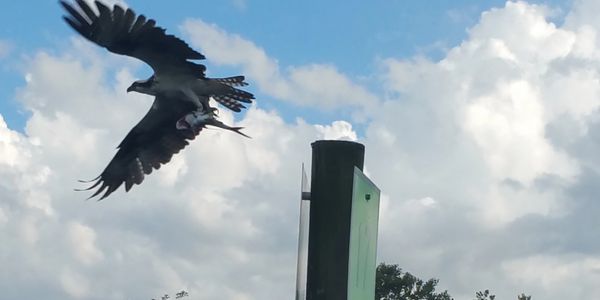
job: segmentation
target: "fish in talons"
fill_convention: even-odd
[[[188,132],[190,136],[195,136],[203,129],[208,125],[216,127],[235,132],[245,137],[252,138],[240,131],[244,127],[234,127],[227,125],[220,121],[216,119],[217,112],[217,108],[212,108],[208,111],[200,110],[193,111],[181,118],[176,122],[176,128],[181,131]]]

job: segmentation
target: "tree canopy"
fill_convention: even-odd
[[[375,300],[453,300],[446,290],[440,293],[434,291],[439,281],[436,279],[431,279],[424,281],[407,272],[403,272],[397,265],[389,265],[382,263],[378,265],[376,272],[376,283]]]
[[[424,281],[407,272],[403,272],[399,265],[382,263],[377,266],[376,274],[375,300],[455,300],[446,291],[440,292],[436,292],[436,286],[440,280],[434,278]],[[476,292],[476,300],[495,300],[496,296],[487,290]],[[523,294],[517,296],[517,300],[532,300],[531,296]]]

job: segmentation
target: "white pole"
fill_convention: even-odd
[[[310,206],[310,189],[308,185],[307,176],[304,167],[302,163],[301,199],[300,204],[299,229],[298,246],[297,265],[296,288],[296,300],[306,300],[307,263],[308,257],[308,238],[309,228]]]

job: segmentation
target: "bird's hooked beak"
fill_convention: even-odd
[[[136,91],[135,90],[133,83],[131,86],[127,88],[127,91],[128,93],[132,91]]]

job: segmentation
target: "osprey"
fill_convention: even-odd
[[[85,190],[97,189],[90,199],[101,194],[99,201],[106,198],[124,183],[126,192],[130,190],[134,184],[141,184],[145,176],[169,162],[172,156],[189,144],[206,125],[215,126],[247,136],[240,131],[241,127],[229,127],[216,119],[216,108],[210,107],[209,98],[238,113],[245,107],[243,103],[251,103],[254,98],[252,94],[237,88],[247,85],[243,76],[237,76],[225,78],[206,78],[205,73],[205,66],[191,61],[205,59],[204,55],[194,50],[182,40],[170,34],[166,34],[165,29],[156,26],[156,22],[141,15],[137,16],[131,9],[124,9],[117,4],[111,8],[99,1],[94,2],[98,14],[83,0],[75,0],[76,6],[61,0],[61,4],[68,14],[63,18],[73,29],[90,41],[114,53],[133,57],[141,60],[150,65],[154,73],[149,79],[136,81],[126,90],[156,96],[149,111],[136,126],[131,129],[119,146],[116,154],[101,174],[90,182],[94,184]]]

